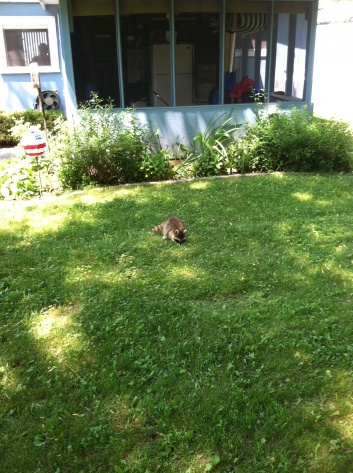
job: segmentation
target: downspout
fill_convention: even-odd
[[[170,106],[175,107],[176,105],[176,82],[175,59],[175,27],[174,14],[175,16],[174,0],[170,0],[169,19],[170,43],[170,84],[171,96],[170,94],[171,101]]]
[[[76,98],[74,74],[72,57],[72,53],[70,33],[70,7],[67,2],[71,0],[60,0],[59,5],[59,22],[60,36],[62,55],[62,72],[66,110],[66,115],[69,121],[73,115],[76,114],[77,108],[77,102]]]
[[[125,103],[123,75],[122,51],[121,38],[120,14],[119,0],[115,0],[115,16],[116,34],[117,52],[118,74],[119,89],[120,101],[120,108],[125,108]]]
[[[270,101],[270,97],[271,77],[275,74],[275,70],[271,70],[273,65],[272,62],[273,47],[274,25],[274,0],[271,0],[271,5],[269,14],[270,18],[269,25],[269,38],[267,48],[267,57],[266,70],[265,89],[267,96],[266,102],[269,103]]]
[[[225,0],[221,0],[220,17],[220,47],[219,45],[220,50],[219,71],[219,104],[224,104],[224,95],[225,81],[224,76],[225,76],[224,72],[225,64],[225,10]]]

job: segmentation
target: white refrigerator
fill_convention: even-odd
[[[175,69],[176,105],[180,106],[193,105],[193,45],[189,44],[175,44]],[[170,44],[154,44],[150,48],[151,82],[152,90],[158,94],[158,95],[171,106],[170,71]],[[152,106],[166,106],[153,92],[152,95]]]

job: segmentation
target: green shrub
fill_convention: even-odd
[[[10,163],[5,166],[3,164],[0,169],[0,194],[1,198],[20,198],[33,196],[39,192],[38,180],[33,169],[31,164],[27,160],[25,161],[15,159]]]
[[[173,177],[180,178],[263,171],[334,172],[348,172],[353,170],[353,133],[348,124],[337,120],[315,117],[305,108],[268,114],[258,111],[255,124],[245,126],[245,133],[241,139],[236,139],[233,134],[241,125],[234,125],[230,116],[222,123],[222,116],[212,118],[205,131],[196,135],[189,147],[176,142],[174,152],[170,149],[163,150],[159,142],[158,133],[151,124],[141,125],[132,109],[117,113],[112,110],[112,104],[104,102],[93,93],[91,100],[83,105],[81,111],[72,123],[68,123],[60,112],[48,112],[48,130],[49,150],[39,158],[19,157],[0,165],[0,198],[21,198],[57,189],[60,181],[63,187],[75,189],[94,184],[108,185],[149,180],[165,180]],[[6,132],[16,144],[20,141],[22,134],[32,128],[32,122],[42,124],[42,117],[39,111],[28,110],[11,114],[11,128]],[[182,162],[174,167],[170,166],[171,157]]]
[[[0,147],[15,147],[19,142],[18,136],[14,136],[11,131],[17,121],[23,120],[21,122],[36,126],[40,125],[41,129],[43,129],[43,114],[38,110],[31,110],[27,109],[27,110],[12,112],[0,112]],[[63,116],[63,112],[56,110],[49,110],[45,112],[47,127],[49,132],[53,133],[55,128],[55,123],[58,117]]]
[[[225,163],[227,159],[227,147],[234,142],[234,132],[241,126],[232,124],[234,118],[228,117],[223,123],[221,120],[224,114],[219,117],[213,117],[208,124],[206,129],[203,133],[199,132],[193,140],[191,146],[180,145],[181,151],[185,153],[183,163],[179,168],[181,173],[184,168],[188,174],[192,168],[192,175],[199,177],[216,175],[225,172]]]
[[[250,147],[249,143],[245,140],[238,139],[240,140],[236,140],[227,147],[227,152],[226,157],[224,162],[227,174],[239,173],[241,174],[254,172],[255,168],[251,156],[249,149]]]
[[[48,147],[46,151],[43,155],[36,157],[27,156],[23,148],[18,147],[14,156],[10,159],[2,162],[0,168],[0,198],[10,199],[25,198],[31,197],[46,192],[50,192],[56,190],[60,187],[57,177],[57,161],[55,157],[55,153],[50,153],[50,145],[53,136],[57,132],[56,128],[61,128],[65,122],[63,116],[53,123],[52,133],[48,131]],[[16,121],[10,132],[17,142],[20,141],[24,133],[31,131],[41,131],[40,126],[32,125],[28,122],[24,122],[24,118],[22,116],[21,119]]]
[[[59,159],[59,177],[64,187],[76,189],[89,184],[97,184],[110,185],[122,183],[144,181],[146,172],[143,166],[147,152],[157,152],[160,148],[157,132],[147,126],[143,126],[137,119],[134,110],[129,109],[120,113],[113,112],[111,103],[106,104],[93,93],[91,100],[82,105],[82,109],[71,126],[61,126],[61,131],[56,137],[54,146],[56,155]]]
[[[224,154],[220,150],[216,150],[210,146],[198,155],[198,159],[194,163],[194,176],[199,177],[208,176],[212,176],[220,174],[223,167],[223,158]]]
[[[170,161],[172,157],[172,152],[161,149],[156,152],[152,151],[148,152],[143,155],[143,159],[140,166],[140,169],[142,172],[145,180],[154,181],[169,179],[173,177],[174,173],[173,168],[170,167]]]
[[[31,157],[24,155],[18,155],[5,162],[1,163],[0,170],[0,198],[9,199],[28,198],[46,192],[50,192],[59,187],[56,177],[55,168],[49,153],[46,153],[38,157]]]
[[[275,113],[267,115],[259,112],[255,125],[247,125],[245,134],[242,139],[247,145],[251,167],[258,171],[276,171],[319,172],[350,172],[353,168],[351,154],[353,147],[353,133],[348,123],[331,119],[326,119],[313,116],[306,107],[299,109],[294,108],[288,112],[283,112],[279,110]]]

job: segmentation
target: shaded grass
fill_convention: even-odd
[[[351,177],[280,175],[90,190],[48,201],[1,203],[0,256],[1,281],[0,286],[0,385],[2,389],[0,411],[0,453],[2,472],[205,472],[349,472],[353,461],[352,360],[353,351],[352,312],[353,277],[352,183]],[[189,231],[189,241],[182,247],[163,240],[149,230],[173,213],[183,218]]]

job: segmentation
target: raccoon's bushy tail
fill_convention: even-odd
[[[152,229],[152,232],[157,232],[162,231],[163,227],[163,225],[161,224],[157,226]]]

